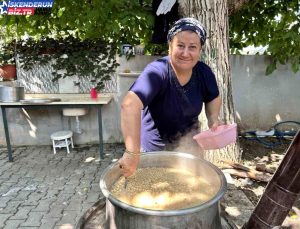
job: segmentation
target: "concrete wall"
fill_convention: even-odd
[[[300,72],[293,74],[288,65],[280,65],[277,70],[271,76],[265,76],[265,70],[270,58],[263,56],[231,56],[231,65],[233,85],[233,97],[238,121],[240,129],[260,129],[264,130],[269,129],[276,121],[291,120],[300,121],[300,92],[297,87],[300,85]],[[14,109],[7,109],[7,114],[12,145],[51,145],[50,134],[58,130],[69,129],[69,118],[62,116],[62,111],[53,109],[31,110]],[[113,93],[114,99],[109,105],[105,105],[102,110],[104,142],[110,143],[117,142],[122,142],[122,137],[120,129],[120,106],[122,99],[131,85],[138,75],[125,76],[121,74],[116,74],[117,80],[117,93]],[[75,144],[98,143],[98,134],[96,110],[91,109],[87,115],[80,117],[83,134],[74,134],[74,138]],[[133,72],[138,72],[142,71],[146,64],[160,57],[146,56],[139,56],[128,61],[124,58],[117,58],[120,65],[116,73],[122,73],[125,69],[129,69]],[[0,145],[5,145],[5,140],[2,120],[2,116],[0,113]],[[75,130],[75,117],[70,117],[71,128]]]
[[[233,55],[231,58],[231,65],[234,103],[238,122],[241,129],[260,129],[264,130],[268,129],[277,122],[289,120],[300,121],[300,92],[299,88],[300,82],[300,72],[293,73],[289,65],[278,65],[277,70],[270,75],[266,76],[265,71],[266,67],[269,63],[270,59],[266,56],[245,56]]]

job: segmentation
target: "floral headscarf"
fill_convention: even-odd
[[[199,36],[201,45],[202,46],[204,45],[206,38],[206,31],[203,25],[197,20],[193,18],[183,18],[175,22],[171,29],[169,31],[167,37],[168,42],[170,42],[176,34],[182,31],[192,31],[196,33]]]

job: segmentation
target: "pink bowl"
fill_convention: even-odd
[[[236,142],[237,134],[237,125],[238,124],[234,123],[233,124],[225,125],[219,125],[215,131],[211,131],[211,129],[202,132],[192,137],[195,141],[196,140],[200,147],[204,150],[219,149],[225,147],[225,146],[230,144]]]

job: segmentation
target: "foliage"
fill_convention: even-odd
[[[87,76],[91,74],[97,84],[98,89],[103,87],[103,81],[108,79],[108,74],[114,71],[116,63],[111,61],[115,58],[107,59],[119,51],[120,44],[127,43],[133,45],[149,43],[151,35],[151,27],[153,23],[153,17],[149,9],[150,0],[144,1],[142,5],[136,0],[85,0],[81,1],[67,0],[56,0],[50,15],[17,16],[15,15],[0,15],[0,27],[6,29],[2,29],[0,36],[5,34],[5,38],[7,43],[14,39],[18,39],[18,45],[17,50],[19,54],[23,54],[24,66],[31,68],[36,63],[45,63],[50,60],[50,56],[43,53],[50,52],[52,56],[60,58],[53,64],[54,70],[55,80],[61,77],[65,77],[76,74],[83,76]],[[67,69],[66,73],[57,70],[62,68]],[[100,60],[108,60],[99,65]],[[93,72],[90,71],[94,68]]]
[[[70,0],[55,0],[51,15],[15,16],[0,15],[0,38],[4,33],[6,44],[16,39],[21,40],[23,35],[30,36],[34,41],[41,42],[45,39],[53,39],[59,42],[73,38],[83,42],[87,40],[97,42],[100,38],[103,43],[111,44],[115,44],[118,50],[121,44],[128,43],[132,45],[136,45],[141,44],[145,46],[145,53],[152,55],[166,53],[166,45],[157,45],[151,44],[152,29],[154,22],[154,16],[151,11],[151,0],[84,0],[80,1]],[[237,53],[245,47],[252,45],[257,46],[263,46],[267,47],[266,53],[272,56],[272,62],[268,67],[266,73],[269,74],[276,69],[277,62],[284,64],[289,61],[292,65],[292,70],[296,73],[299,69],[299,54],[300,50],[299,21],[299,5],[298,0],[268,0],[264,1],[260,0],[249,1],[249,2],[235,14],[230,16],[230,41],[231,53]]]
[[[67,0],[55,0],[51,15],[40,15],[26,16],[4,15],[0,16],[0,24],[6,28],[5,32],[7,37],[16,37],[21,38],[22,35],[27,34],[35,40],[40,40],[44,38],[64,39],[70,36],[82,40],[92,40],[101,38],[104,41],[117,44],[128,43],[135,45],[141,43],[147,43],[151,34],[151,27],[153,23],[153,18],[149,9],[148,5],[141,6],[138,0],[85,0],[81,1]],[[144,4],[152,2],[148,0]]]
[[[265,71],[267,75],[272,73],[276,68],[277,63],[284,64],[290,61],[293,72],[297,72],[299,70],[300,56],[300,35],[299,37],[300,27],[299,25],[300,17],[299,1],[295,0],[275,0],[269,0],[265,1],[257,0],[255,1],[251,1],[237,12],[230,17],[230,45],[232,53],[238,53],[243,48],[252,45],[257,47],[261,46],[265,46],[266,50],[265,54],[270,54],[272,57],[272,61]]]
[[[2,44],[0,47],[0,66],[1,66],[5,65],[10,64],[14,65],[15,63],[15,53],[14,48],[12,43],[8,44]]]
[[[81,77],[88,77],[97,89],[100,90],[104,88],[104,82],[110,79],[110,73],[113,73],[118,65],[113,55],[116,53],[116,46],[112,44],[108,44],[99,39],[97,40],[87,40],[81,41],[78,39],[72,37],[68,37],[63,40],[45,39],[39,42],[36,42],[29,38],[26,42],[19,42],[17,48],[20,53],[20,65],[26,70],[30,69],[35,65],[45,64],[50,62],[54,70],[52,73],[54,77],[53,82],[60,78],[77,75]]]

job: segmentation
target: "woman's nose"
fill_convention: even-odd
[[[182,55],[184,56],[188,56],[189,55],[189,51],[188,48],[184,48],[182,51]]]

